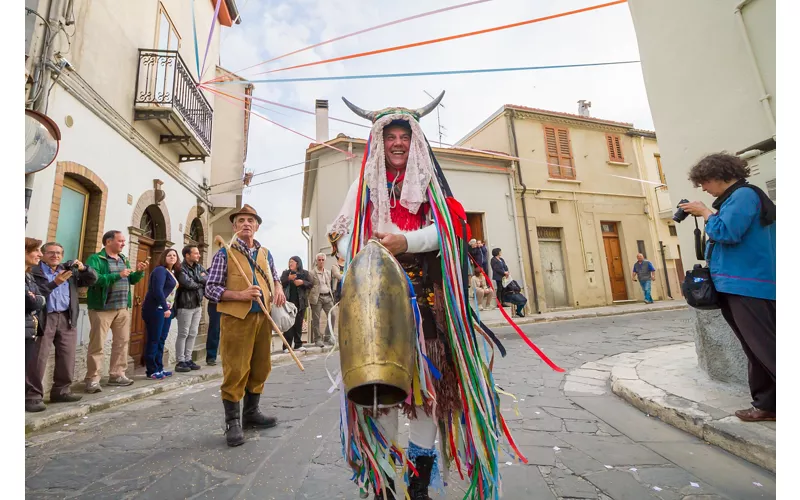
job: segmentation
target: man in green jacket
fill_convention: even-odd
[[[120,231],[112,230],[104,234],[102,240],[104,248],[87,259],[86,265],[95,270],[98,277],[96,283],[88,289],[87,305],[90,323],[90,338],[87,360],[87,372],[85,380],[87,394],[101,392],[100,382],[102,362],[104,357],[103,350],[109,328],[112,332],[112,343],[108,386],[128,386],[134,382],[125,376],[130,336],[131,316],[130,310],[132,303],[130,287],[142,279],[148,262],[137,262],[136,272],[132,272],[128,259],[121,253],[126,241],[124,236]]]

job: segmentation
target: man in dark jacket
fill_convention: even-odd
[[[32,412],[41,411],[46,408],[43,402],[43,379],[51,345],[55,345],[55,361],[53,383],[50,393],[50,403],[79,401],[81,397],[70,392],[74,371],[77,342],[77,319],[79,314],[78,295],[78,287],[92,286],[97,280],[96,272],[78,260],[61,262],[64,255],[63,247],[59,243],[49,242],[42,247],[43,258],[39,265],[32,267],[31,272],[39,290],[46,299],[46,306],[40,314],[43,336],[36,344],[32,360],[26,371],[26,411]]]
[[[179,329],[176,342],[176,349],[177,363],[175,371],[180,372],[187,372],[191,370],[199,370],[200,366],[192,360],[192,353],[202,315],[202,304],[207,276],[207,272],[200,263],[201,257],[200,251],[196,245],[186,245],[182,252],[184,261],[177,275],[179,286],[177,291],[175,304]]]

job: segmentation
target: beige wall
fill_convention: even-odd
[[[700,200],[710,205],[713,199],[693,186],[685,177],[691,166],[704,155],[725,150],[734,153],[774,136],[774,118],[770,118],[761,104],[762,94],[758,87],[757,78],[761,78],[769,95],[770,112],[775,115],[775,0],[755,0],[743,8],[744,22],[756,56],[757,72],[754,68],[734,12],[739,0],[654,2],[647,0],[629,0],[629,5],[637,35],[644,79],[672,201],[676,203],[681,199]],[[760,172],[749,179],[766,191],[766,182],[776,178],[775,155],[774,151],[749,163],[758,164]],[[696,262],[693,250],[693,223],[687,221],[677,226],[686,269]]]
[[[641,178],[635,140],[626,134],[632,127],[532,112],[516,111],[514,123],[523,181],[527,188],[524,198],[527,208],[533,264],[540,308],[545,311],[553,307],[545,302],[545,285],[538,239],[537,227],[561,228],[561,243],[567,281],[568,307],[588,307],[605,305],[613,303],[610,280],[600,222],[617,222],[628,300],[643,300],[643,295],[639,286],[630,279],[631,270],[638,251],[637,240],[644,241],[648,257],[663,278],[664,272],[658,246],[658,221],[648,206],[648,197],[642,183],[617,177]],[[576,172],[576,180],[552,179],[548,172],[544,130],[545,124],[569,129],[572,155]],[[462,141],[463,146],[513,153],[511,142],[510,111],[499,114]],[[532,286],[530,261],[528,257],[522,202],[522,188],[515,176],[518,223],[528,285]],[[610,162],[606,141],[607,132],[620,137],[624,162]],[[658,278],[652,296],[657,300],[666,298],[666,286],[658,286]],[[557,213],[551,213],[551,201],[557,204]]]
[[[244,125],[246,112],[243,103],[220,99],[215,102],[214,117],[214,127],[212,131],[212,155],[210,163],[210,185],[213,186],[210,192],[210,197],[215,207],[236,207],[236,197],[242,194],[241,183],[237,182],[227,182],[243,178],[245,153],[244,148],[246,139]],[[232,95],[244,95],[248,84],[241,84],[226,84],[226,91]],[[218,67],[215,72],[215,76],[231,75],[226,71]]]

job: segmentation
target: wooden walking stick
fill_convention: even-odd
[[[284,345],[287,349],[299,368],[304,372],[304,366],[300,361],[289,343],[288,343],[283,334],[273,320],[262,300],[261,296],[255,298],[257,303],[271,325],[273,330],[279,335]],[[226,244],[224,240],[221,236],[217,235],[215,238],[215,242],[221,247],[225,248],[228,254],[228,262],[232,261],[242,275],[243,276],[247,276],[237,260],[231,256],[231,249],[229,244]],[[261,293],[264,293],[263,288]]]

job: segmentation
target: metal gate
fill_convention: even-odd
[[[560,228],[538,227],[537,231],[545,292],[545,299],[548,309],[569,307],[566,276],[562,248]]]

